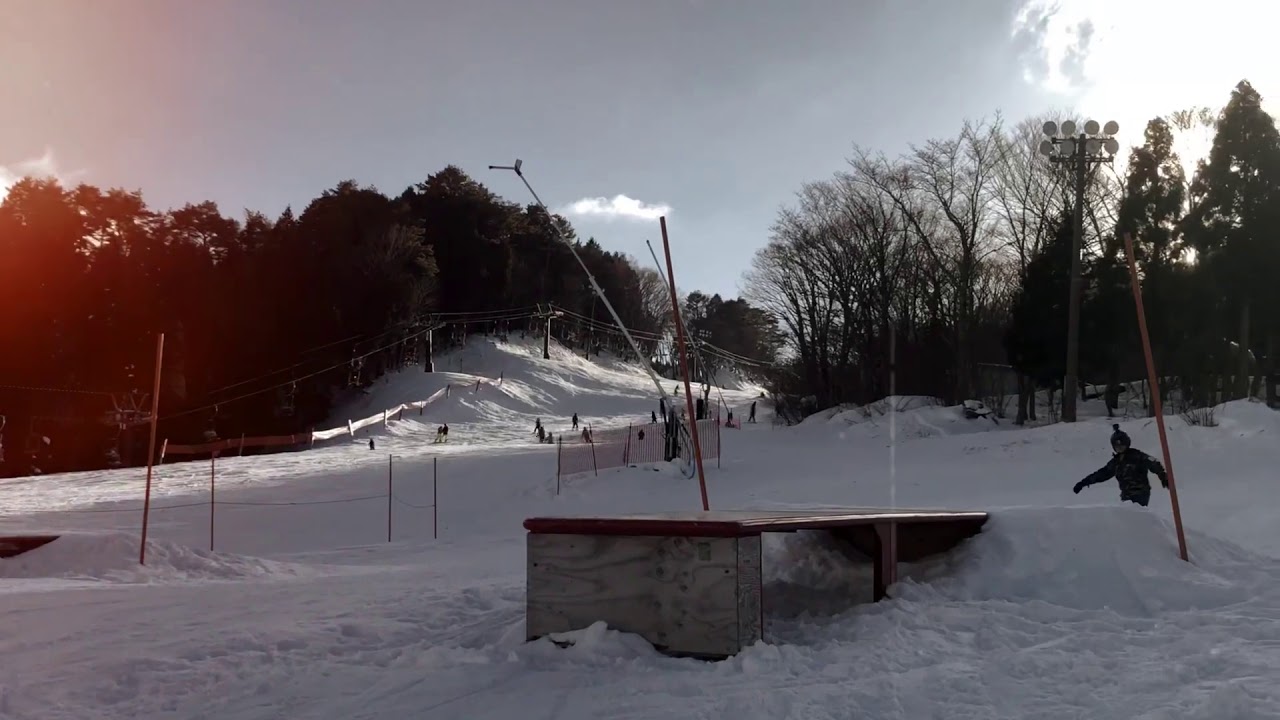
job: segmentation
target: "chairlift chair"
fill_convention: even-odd
[[[349,366],[348,386],[353,388],[359,386],[364,362],[364,357],[353,356],[352,360]]]
[[[292,381],[284,390],[281,401],[278,407],[278,414],[283,417],[291,417],[294,415],[296,406],[296,396],[297,390],[296,381]]]
[[[208,428],[204,431],[203,435],[205,442],[212,442],[218,438],[217,425],[219,414],[219,405],[215,404],[209,420]]]

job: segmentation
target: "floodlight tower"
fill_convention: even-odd
[[[1083,241],[1083,219],[1084,195],[1088,167],[1094,165],[1113,162],[1120,145],[1114,137],[1119,131],[1118,123],[1109,120],[1101,129],[1097,121],[1089,120],[1084,123],[1083,132],[1077,134],[1077,125],[1068,119],[1059,125],[1052,121],[1046,121],[1041,130],[1048,137],[1040,143],[1039,151],[1052,162],[1068,165],[1072,170],[1075,191],[1068,316],[1067,352],[1063,393],[1062,421],[1076,422],[1076,396],[1078,392],[1079,321],[1082,286],[1081,254]]]

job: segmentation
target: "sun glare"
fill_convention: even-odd
[[[4,167],[0,167],[0,203],[2,203],[7,196],[9,190],[17,180],[18,178],[14,176]]]
[[[1280,5],[1251,0],[1219,0],[1213,4],[1189,0],[1025,0],[1010,31],[1029,48],[1024,74],[1028,81],[1061,98],[1084,115],[1102,121],[1113,119],[1121,124],[1119,139],[1123,149],[1143,143],[1142,132],[1149,119],[1197,106],[1207,106],[1215,113],[1224,105],[1236,83],[1247,78],[1262,95],[1274,114],[1280,107],[1280,64],[1274,60],[1272,32],[1280,16]],[[1208,153],[1213,132],[1202,127],[1178,132],[1178,151],[1188,169]]]
[[[4,201],[13,185],[25,177],[54,178],[64,182],[84,174],[83,170],[66,173],[59,168],[52,149],[46,149],[41,156],[8,165],[0,164],[0,202]]]

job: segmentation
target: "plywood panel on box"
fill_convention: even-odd
[[[761,535],[737,538],[737,597],[739,630],[738,635],[739,648],[744,648],[752,645],[763,638],[764,625],[762,595],[762,546]]]
[[[599,536],[530,533],[528,537],[527,636],[532,639],[549,634],[583,628],[600,620],[614,628],[642,636],[657,647],[671,653],[714,656],[732,655],[740,649],[743,630],[739,616],[739,551],[737,538],[714,538]]]

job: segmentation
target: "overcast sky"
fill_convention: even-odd
[[[646,238],[661,251],[657,214],[666,213],[680,287],[736,295],[753,252],[766,241],[771,220],[802,183],[840,170],[853,142],[897,154],[910,142],[954,133],[964,119],[1003,113],[1010,121],[1053,108],[1073,107],[1122,124],[1122,144],[1139,143],[1146,118],[1197,103],[1221,107],[1235,82],[1247,75],[1265,96],[1280,92],[1280,66],[1267,50],[1279,12],[1260,0],[1219,0],[1211,17],[1199,0],[631,0],[0,0],[0,187],[26,172],[137,190],[157,209],[209,199],[236,218],[248,207],[275,216],[288,204],[298,212],[317,193],[349,177],[393,195],[451,163],[459,166],[502,196],[523,203],[530,199],[516,177],[486,169],[521,158],[533,186],[553,209],[569,213],[580,233],[649,264]]]

